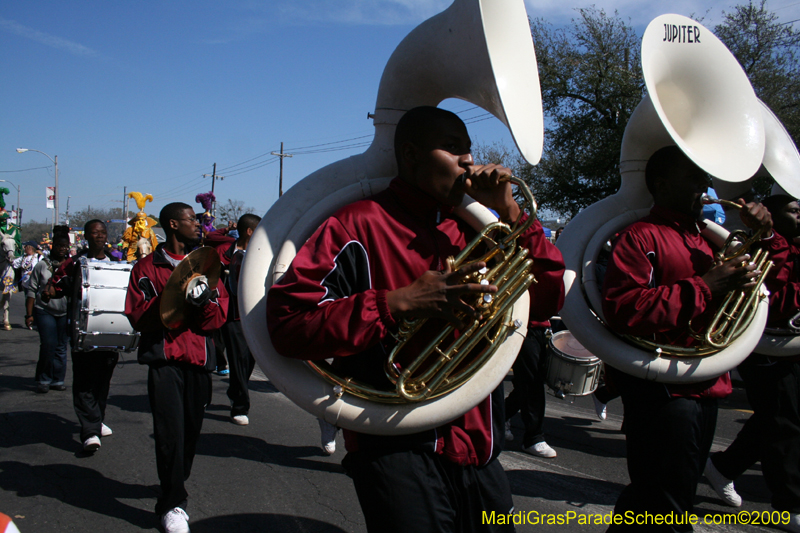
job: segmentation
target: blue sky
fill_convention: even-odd
[[[366,115],[373,110],[380,76],[392,51],[412,28],[451,4],[446,0],[320,0],[108,2],[98,1],[33,1],[4,3],[0,13],[0,62],[5,81],[0,88],[0,177],[20,187],[23,221],[52,219],[52,210],[45,209],[45,187],[53,184],[53,166],[45,156],[32,152],[17,154],[14,148],[25,147],[58,156],[61,219],[68,204],[72,213],[88,205],[106,208],[122,206],[123,187],[156,197],[146,210],[155,214],[169,201],[184,201],[193,205],[195,193],[210,191],[212,163],[226,179],[215,184],[218,201],[241,200],[263,214],[278,197],[278,162],[269,152],[279,151],[281,141],[294,157],[284,160],[284,190],[319,167],[364,151],[374,130]],[[735,2],[711,0],[700,1],[604,0],[594,4],[630,19],[640,32],[653,17],[668,12],[705,15],[704,25],[712,27]],[[445,106],[462,114],[476,143],[511,142],[504,126],[494,118],[485,120],[480,109],[464,102],[448,102]],[[529,16],[545,18],[555,25],[567,24],[580,5],[554,0],[525,1]],[[800,18],[800,0],[775,0],[767,5],[787,22]],[[8,207],[16,203],[16,190],[9,186]]]

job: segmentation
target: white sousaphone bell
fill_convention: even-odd
[[[703,357],[666,357],[630,344],[602,325],[601,288],[595,272],[596,261],[603,246],[613,235],[649,213],[653,200],[645,185],[644,172],[649,157],[663,146],[676,145],[700,167],[710,174],[730,182],[742,182],[754,175],[761,165],[766,145],[761,107],[743,70],[725,45],[708,30],[693,20],[679,15],[669,14],[657,17],[647,27],[642,42],[642,65],[648,93],[632,114],[623,138],[620,161],[622,181],[619,192],[581,211],[567,227],[557,243],[566,262],[565,283],[567,293],[561,316],[576,338],[590,351],[611,365],[639,378],[669,383],[697,382],[713,378],[735,367],[748,356],[758,342],[766,322],[767,301],[762,299],[748,328],[726,348],[716,354]],[[728,232],[712,222],[703,234],[710,240],[721,245]]]
[[[750,180],[738,183],[727,183],[714,179],[714,186],[720,198],[735,200],[751,190],[753,181],[759,177],[770,177],[775,181],[771,194],[784,194],[800,199],[800,153],[791,137],[781,122],[763,101],[759,101],[763,115],[765,134],[765,151],[761,168]],[[800,354],[800,336],[796,335],[764,332],[754,352],[770,356],[792,356]],[[726,209],[726,219],[724,225],[727,229],[736,229],[740,221],[737,213],[729,215]]]
[[[279,390],[308,412],[337,426],[373,434],[406,434],[433,428],[455,419],[479,403],[502,381],[517,355],[525,334],[511,334],[489,363],[461,387],[439,398],[411,404],[380,404],[339,391],[304,362],[283,357],[274,350],[266,325],[266,292],[281,277],[304,242],[323,221],[341,207],[383,190],[397,171],[393,148],[394,129],[400,117],[409,109],[423,105],[435,106],[447,98],[460,98],[486,109],[508,126],[522,155],[534,165],[540,159],[543,141],[543,122],[540,88],[533,45],[523,0],[456,0],[448,9],[417,26],[398,46],[383,71],[374,114],[375,137],[371,145],[364,153],[333,163],[307,176],[283,195],[266,214],[251,239],[240,279],[240,308],[245,336],[260,367]],[[467,197],[457,213],[477,229],[497,219],[483,206]],[[513,317],[523,325],[527,323],[528,298],[526,293],[514,306]]]

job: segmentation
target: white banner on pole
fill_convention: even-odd
[[[54,209],[55,191],[55,187],[46,187],[46,208],[50,209]]]

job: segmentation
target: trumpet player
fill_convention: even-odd
[[[645,173],[646,184],[654,199],[654,206],[649,215],[625,229],[614,243],[603,286],[603,312],[610,327],[617,333],[643,337],[665,345],[692,346],[695,342],[687,326],[691,320],[695,329],[701,329],[708,322],[726,293],[733,289],[752,286],[759,273],[744,254],[743,261],[715,262],[714,249],[701,235],[702,197],[710,183],[709,176],[674,145],[657,150],[648,161]],[[704,382],[688,384],[665,384],[636,378],[607,365],[607,375],[621,394],[624,406],[623,428],[626,436],[627,462],[630,481],[617,500],[615,512],[666,514],[673,512],[678,523],[692,510],[695,491],[711,447],[717,416],[717,400],[731,394],[731,381],[728,373]],[[761,204],[749,203],[742,210],[742,221],[750,228],[763,229],[766,234],[760,245],[768,247],[781,244],[771,237],[771,216]],[[693,531],[690,524],[674,523],[670,525],[612,526],[609,531],[639,528],[648,531]]]
[[[452,213],[466,193],[497,212],[502,221],[515,221],[520,213],[509,183],[499,181],[511,171],[496,165],[478,166],[473,163],[466,125],[454,114],[431,106],[409,110],[397,124],[394,147],[399,172],[386,191],[343,208],[322,224],[300,250],[286,274],[268,293],[267,320],[273,344],[281,355],[303,359],[333,358],[348,375],[373,383],[383,378],[383,367],[400,319],[428,317],[426,326],[450,322],[461,325],[456,312],[475,318],[479,313],[464,301],[467,296],[496,293],[497,286],[462,282],[465,277],[483,267],[480,263],[451,272],[446,259],[462,250],[476,232]],[[405,436],[376,436],[345,430],[347,454],[342,463],[353,481],[369,532],[460,532],[513,530],[513,525],[482,524],[481,511],[508,514],[513,507],[508,480],[497,458],[502,446],[504,431],[502,386],[467,413],[438,428]],[[551,245],[548,249],[541,225],[537,222],[519,237],[533,258],[537,280],[534,295],[545,319],[555,312],[563,289],[561,256]],[[415,344],[421,346],[430,339],[415,339]]]

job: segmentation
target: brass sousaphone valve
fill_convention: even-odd
[[[385,362],[385,375],[395,390],[383,390],[334,373],[327,363],[307,363],[327,380],[345,392],[378,402],[387,403],[415,402],[439,397],[461,386],[489,361],[496,350],[517,326],[511,321],[511,308],[536,280],[531,272],[533,260],[527,257],[528,250],[517,245],[517,238],[531,227],[536,218],[536,203],[525,182],[515,176],[503,179],[517,185],[525,201],[518,220],[512,226],[499,221],[488,224],[456,257],[447,258],[451,271],[480,262],[486,263],[486,267],[463,280],[464,283],[494,284],[499,288],[495,295],[479,294],[466,303],[481,311],[480,316],[474,319],[462,314],[458,317],[466,325],[460,329],[449,323],[407,364],[401,366],[400,355],[410,340],[421,330],[427,319],[402,320],[395,338],[397,342]],[[521,223],[525,206],[530,212],[528,219]]]

